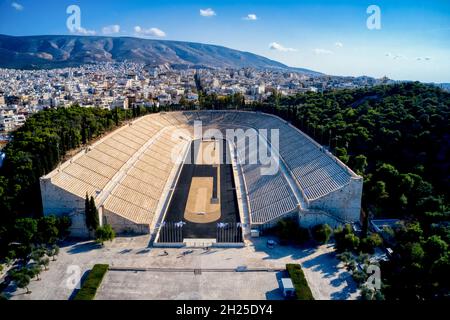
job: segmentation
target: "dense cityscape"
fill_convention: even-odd
[[[215,94],[223,96],[239,93],[244,95],[246,103],[263,100],[269,97],[275,90],[285,96],[309,92],[320,92],[331,89],[350,89],[394,82],[386,78],[378,79],[367,77],[357,77],[310,76],[300,73],[281,71],[263,71],[249,68],[237,69],[181,69],[173,68],[168,64],[153,66],[130,62],[105,63],[86,65],[80,67],[48,70],[32,70],[0,69],[0,132],[5,133],[10,132],[23,125],[28,116],[46,108],[68,107],[76,104],[87,107],[98,107],[110,110],[117,108],[128,109],[134,104],[151,107],[189,103],[198,104],[198,90],[195,79],[199,78],[207,94]]]

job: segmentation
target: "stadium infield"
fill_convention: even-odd
[[[219,223],[228,224],[235,224],[240,222],[239,213],[231,164],[226,164],[219,159],[226,159],[226,155],[229,151],[226,141],[193,141],[189,151],[188,161],[184,164],[170,204],[164,220],[165,223],[178,223],[183,222],[182,235],[176,238],[175,242],[185,239],[215,239],[217,235],[217,227]],[[198,148],[194,147],[195,143],[200,143]],[[162,241],[167,242],[167,238]]]

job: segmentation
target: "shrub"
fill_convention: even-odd
[[[101,227],[99,227],[97,228],[95,233],[96,239],[97,242],[103,245],[105,241],[112,241],[115,237],[115,233],[111,226],[109,225],[105,225]]]
[[[36,236],[39,242],[39,243],[48,244],[54,244],[58,240],[59,232],[58,227],[57,229],[58,223],[58,219],[54,216],[45,216],[47,217],[42,217],[37,221],[38,225],[37,234]]]
[[[384,243],[383,242],[382,238],[376,233],[372,233],[371,235],[361,240],[360,246],[359,250],[365,253],[369,253],[373,254],[375,250],[375,248],[380,246]]]
[[[345,252],[337,254],[337,258],[345,264],[349,264],[354,258],[352,253],[348,251],[345,251]]]
[[[367,274],[364,272],[360,270],[355,270],[352,275],[353,278],[355,282],[359,285],[363,284],[367,279]]]
[[[284,219],[279,221],[276,226],[275,231],[280,240],[280,243],[286,243],[290,241],[296,242],[301,244],[306,242],[310,239],[309,230],[304,228],[299,227],[298,220],[290,218],[288,219]]]
[[[386,299],[380,290],[376,290],[366,287],[368,286],[363,285],[361,289],[361,294],[360,299],[363,300],[372,300],[381,301]]]
[[[344,238],[348,235],[353,234],[353,232],[352,228],[350,224],[346,224],[344,227],[340,226],[334,230],[334,235],[336,250],[340,252],[349,251],[354,249],[350,247],[349,248],[348,241]]]
[[[356,235],[352,233],[353,234],[348,234],[344,236],[344,245],[347,249],[352,250],[357,250],[359,246],[360,242],[360,239]]]
[[[323,225],[318,225],[314,227],[312,231],[314,239],[319,243],[324,244],[328,243],[329,240],[331,235],[332,231],[331,227],[327,224],[321,224]]]
[[[68,236],[70,233],[70,228],[72,223],[70,218],[67,216],[62,216],[64,217],[60,217],[58,220],[57,226],[59,235],[60,238],[64,238]]]
[[[83,285],[74,298],[74,300],[93,300],[102,281],[107,271],[108,271],[109,265],[105,264],[98,264],[93,267]]]
[[[296,295],[298,300],[314,300],[314,298],[305,277],[300,265],[296,264],[288,264],[287,263],[286,268],[293,283],[294,287],[296,291]]]

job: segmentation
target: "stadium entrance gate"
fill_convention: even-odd
[[[216,233],[216,243],[220,244],[221,243],[243,243],[243,234],[242,225],[239,223],[218,223]],[[183,235],[184,222],[165,222],[161,225],[158,243],[182,243],[186,241]]]

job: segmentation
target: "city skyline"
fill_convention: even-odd
[[[244,5],[234,0],[223,3],[216,1],[203,2],[192,1],[188,4],[177,1],[154,1],[150,3],[138,0],[121,3],[117,1],[97,1],[93,3],[86,1],[47,1],[0,1],[0,9],[3,13],[0,25],[0,33],[12,35],[69,34],[108,36],[127,36],[214,44],[258,54],[294,67],[306,68],[333,75],[387,77],[398,80],[417,80],[425,82],[450,82],[450,63],[448,58],[450,51],[450,3],[443,1],[434,1],[430,4],[424,1],[398,1],[394,4],[387,1],[370,2],[349,0],[338,4],[327,1],[284,1],[276,3],[269,1],[247,1]],[[67,8],[71,5],[78,5],[81,11],[81,27],[73,32],[67,29]],[[380,7],[381,29],[371,30],[367,26],[367,20],[372,14],[367,10],[372,4]]]

